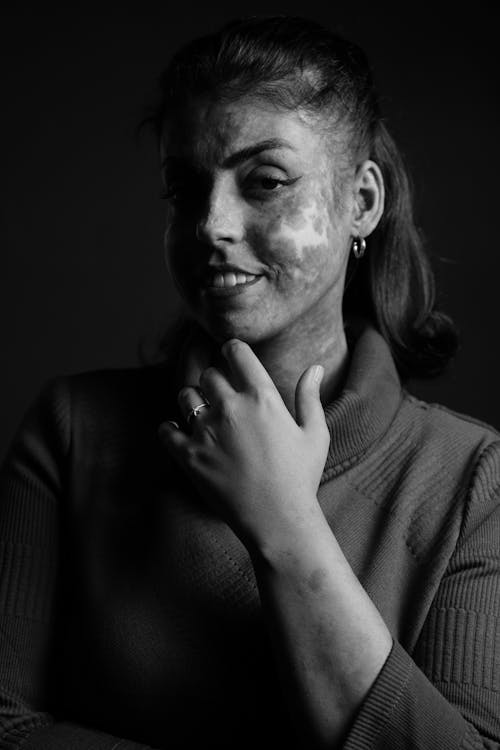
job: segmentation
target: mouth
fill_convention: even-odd
[[[263,276],[251,274],[241,273],[225,272],[224,274],[218,273],[208,276],[202,288],[203,293],[211,297],[232,297],[243,293],[253,286],[259,283]]]

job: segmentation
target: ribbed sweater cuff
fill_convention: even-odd
[[[153,750],[149,746],[131,741],[120,739],[104,733],[68,723],[58,723],[51,726],[42,728],[31,733],[21,746],[23,750],[70,750],[115,750]]]
[[[412,741],[412,748],[423,750],[456,750],[461,747],[468,725],[459,712],[451,706],[420,670],[399,643],[394,641],[392,650],[371,690],[363,703],[342,750],[374,750],[380,748],[395,750],[407,750],[409,737]]]

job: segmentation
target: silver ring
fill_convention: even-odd
[[[210,405],[206,402],[204,402],[192,408],[186,417],[186,421],[189,425],[190,420],[194,417],[198,416],[199,412],[205,407],[209,407]]]

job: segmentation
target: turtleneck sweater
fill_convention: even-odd
[[[158,424],[166,419],[179,419],[175,366],[162,366],[89,372],[51,380],[28,411],[11,446],[0,476],[0,748],[7,750],[122,750],[192,748],[297,748],[292,717],[285,706],[249,555],[232,530],[208,509],[188,479],[166,454],[157,437]],[[353,345],[345,387],[337,399],[323,408],[332,440],[318,493],[319,504],[351,567],[383,617],[393,637],[393,649],[353,721],[343,750],[472,750],[500,748],[500,435],[484,424],[414,398],[403,389],[386,343],[378,333],[367,327]]]

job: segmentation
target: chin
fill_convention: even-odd
[[[236,338],[252,345],[269,338],[270,332],[263,327],[256,325],[254,321],[238,321],[225,318],[214,319],[210,319],[198,317],[198,322],[210,337],[221,344],[232,338]]]

